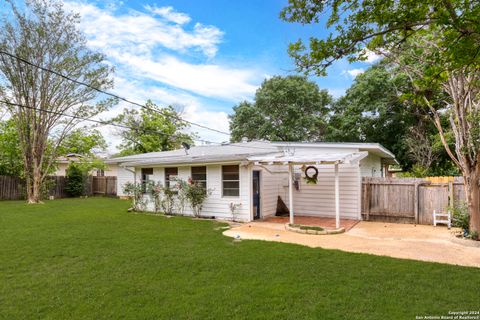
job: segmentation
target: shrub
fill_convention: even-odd
[[[189,204],[192,209],[194,216],[196,217],[200,216],[200,213],[202,209],[204,201],[209,197],[210,191],[206,189],[199,183],[194,182],[190,177],[187,183],[181,179],[179,182],[180,190],[185,197],[185,199]]]
[[[462,229],[466,235],[469,231],[469,213],[467,205],[464,203],[460,203],[462,204],[457,205],[452,208],[448,209],[452,212],[452,224],[454,227],[458,227]]]
[[[66,171],[66,184],[65,191],[71,196],[76,197],[80,196],[85,195],[86,183],[87,179],[87,175],[81,167],[75,163],[71,162]]]
[[[159,182],[150,182],[146,187],[148,193],[152,195],[154,202],[155,213],[156,212],[160,212],[162,208],[162,197],[163,189],[164,189],[161,183]]]
[[[175,210],[175,202],[178,192],[176,188],[169,187],[165,187],[162,189],[163,193],[163,197],[160,203],[160,206],[165,214],[169,215],[173,215]]]
[[[123,189],[124,193],[131,199],[132,203],[132,209],[135,211],[145,211],[146,209],[146,201],[144,197],[144,185],[141,183],[136,183],[128,182],[124,185]]]

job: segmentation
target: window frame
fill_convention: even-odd
[[[199,182],[204,188],[206,191],[208,187],[208,175],[207,170],[208,172],[207,166],[191,166],[191,168],[190,170],[192,182],[195,183]],[[194,168],[205,168],[205,173],[204,171],[205,179],[196,179],[194,178],[194,174],[203,174],[201,173],[194,173]]]
[[[241,189],[240,180],[240,165],[222,165],[221,168],[221,176],[222,198],[239,198],[240,196],[240,187]],[[237,167],[238,171],[238,180],[225,180],[224,177],[224,172],[225,167]],[[225,195],[225,185],[224,187],[225,182],[237,182],[238,184],[238,188],[228,188],[229,190],[233,190],[237,189],[239,194],[235,195]]]
[[[171,188],[171,184],[170,183],[172,182],[170,178],[170,176],[173,176],[178,177],[178,167],[165,167],[164,170],[164,184],[166,188]],[[168,170],[175,170],[176,174],[167,173]]]
[[[141,180],[142,190],[144,194],[147,193],[146,187],[147,183],[147,182],[151,180],[150,177],[153,177],[153,168],[141,168]],[[152,172],[150,173],[145,173],[145,171]]]

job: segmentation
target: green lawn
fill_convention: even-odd
[[[315,249],[294,245],[257,241],[236,242],[222,235],[218,223],[177,217],[169,219],[159,216],[127,213],[128,203],[120,200],[103,198],[51,200],[42,205],[27,205],[21,202],[0,202],[0,319],[209,319],[299,319],[303,318],[342,319],[415,319],[415,315],[438,315],[457,310],[480,310],[480,269],[404,260],[331,250]]]

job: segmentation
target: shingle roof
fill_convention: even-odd
[[[247,160],[254,156],[283,154],[283,150],[288,146],[295,147],[339,148],[354,149],[361,151],[366,151],[373,152],[385,158],[394,159],[394,155],[381,145],[373,143],[322,143],[283,142],[253,141],[252,142],[230,143],[219,145],[211,145],[193,146],[187,151],[183,149],[179,149],[171,151],[155,152],[129,156],[116,158],[108,160],[107,163],[120,163],[126,166],[166,165],[171,164],[194,163],[206,163]]]

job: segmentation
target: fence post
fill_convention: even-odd
[[[450,180],[448,183],[448,194],[449,200],[448,198],[449,207],[452,208],[454,207],[454,189],[453,180]]]
[[[418,224],[419,222],[419,185],[421,185],[417,182],[415,182],[414,187],[414,210],[415,224]]]

